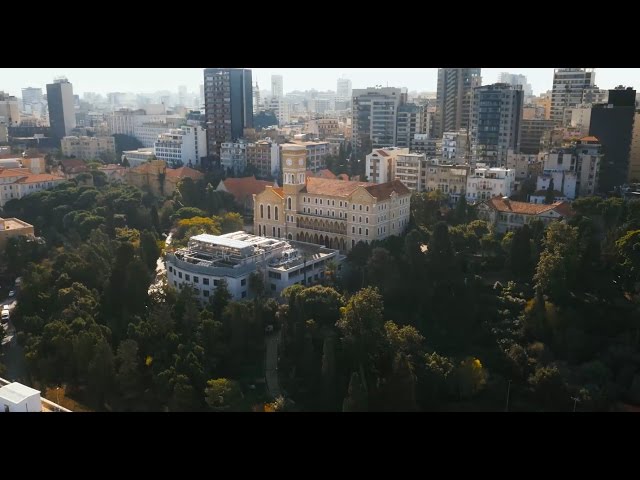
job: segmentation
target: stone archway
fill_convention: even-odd
[[[313,238],[313,243],[318,244],[319,241],[318,234],[316,233]]]
[[[340,243],[338,238],[336,236],[333,241],[333,247],[330,248],[338,249],[339,251],[340,247]]]
[[[318,241],[319,239],[319,244],[322,244],[320,245],[324,244],[324,239],[323,235],[320,235]]]

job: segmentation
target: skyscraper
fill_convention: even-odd
[[[470,133],[472,156],[472,161],[486,163],[492,166],[505,166],[509,149],[518,153],[520,146],[521,123],[523,104],[523,91],[520,85],[515,86],[499,83],[480,87],[474,89],[473,94],[472,111]]]
[[[22,96],[23,108],[26,109],[28,104],[29,105],[41,103],[43,100],[42,88],[27,87],[22,89]]]
[[[446,131],[457,131],[461,129],[467,129],[469,125],[470,107],[472,92],[473,88],[481,85],[481,68],[440,68],[438,72],[436,111],[434,129],[434,136],[439,137]]]
[[[354,141],[354,153],[356,158],[360,158],[369,153],[372,148],[378,148],[396,146],[396,119],[398,107],[401,103],[401,89],[390,87],[371,87],[366,89],[353,89],[352,124],[352,134]]]
[[[211,68],[204,70],[205,100],[205,110],[207,122],[207,128],[208,150],[209,154],[220,155],[220,147],[223,142],[232,142],[242,137],[245,128],[253,128],[253,98],[251,69],[233,69]]]
[[[336,97],[340,99],[347,99],[345,100],[351,99],[352,93],[352,84],[351,80],[343,78],[337,79],[337,90]]]
[[[66,136],[70,135],[72,129],[76,126],[73,90],[72,84],[65,77],[61,77],[54,80],[54,83],[46,85],[49,116],[52,137],[59,140]]]
[[[272,96],[276,98],[280,98],[284,97],[283,88],[283,77],[280,75],[271,75],[271,90]]]
[[[635,111],[635,90],[630,87],[626,88],[620,86],[613,90],[609,90],[608,103],[604,104],[596,104],[592,106],[589,131],[589,135],[596,137],[602,146],[603,159],[600,166],[600,173],[599,188],[601,192],[610,192],[616,187],[627,183],[629,174],[630,152],[632,140]]]
[[[583,103],[584,94],[584,90],[594,86],[595,77],[595,73],[593,69],[569,68],[559,69],[555,69],[554,74],[551,103],[551,119],[558,125],[563,123],[564,109],[574,107]]]
[[[20,124],[20,112],[18,99],[14,96],[12,96],[0,90],[0,123],[10,126]]]
[[[513,74],[505,72],[502,72],[499,77],[498,83],[505,83],[509,84],[513,86],[518,85],[522,85],[525,98],[533,96],[532,86],[527,82],[527,78],[525,75],[517,74]]]

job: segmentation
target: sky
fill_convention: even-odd
[[[41,87],[46,94],[46,84],[51,83],[55,76],[66,76],[73,85],[74,93],[81,95],[86,92],[105,94],[109,92],[154,92],[162,90],[177,92],[179,85],[185,85],[189,92],[198,92],[203,79],[203,68],[40,68],[0,68],[0,90],[16,96],[21,96],[21,89],[25,87]],[[257,79],[261,90],[270,90],[270,78],[272,74],[282,74],[285,93],[295,90],[336,90],[336,80],[343,76],[352,80],[352,88],[364,88],[377,85],[399,87],[407,87],[409,91],[436,92],[437,68],[281,68],[277,69],[255,68],[253,72],[254,84]],[[553,77],[553,68],[512,68],[482,68],[483,84],[496,83],[501,72],[526,75],[536,95],[551,89]],[[595,82],[598,87],[608,89],[620,85],[631,86],[640,92],[640,68],[597,68]]]

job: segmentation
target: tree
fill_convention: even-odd
[[[625,233],[622,237],[617,240],[615,244],[619,260],[618,269],[621,273],[624,280],[625,287],[629,290],[636,290],[636,285],[640,278],[640,230],[632,230]]]
[[[210,408],[217,411],[223,411],[232,409],[238,406],[238,404],[242,398],[242,394],[238,382],[224,378],[208,380],[206,390],[205,388],[206,402]]]
[[[544,203],[549,205],[553,203],[554,203],[555,197],[555,189],[553,177],[552,177],[549,184],[548,188],[545,193],[545,196]]]
[[[98,405],[102,405],[106,398],[110,397],[113,393],[113,387],[115,378],[115,374],[113,354],[111,348],[105,339],[101,339],[95,347],[95,351],[94,356],[88,366],[89,386],[92,395]]]
[[[118,348],[116,358],[117,371],[116,376],[116,382],[122,399],[132,407],[136,405],[131,403],[138,399],[140,394],[141,384],[140,367],[138,357],[138,344],[134,340],[128,339],[121,342]]]
[[[368,402],[366,390],[361,381],[359,374],[354,371],[351,376],[348,389],[347,395],[344,400],[342,410],[344,412],[364,412],[368,411]]]
[[[470,398],[477,394],[486,385],[487,379],[487,373],[479,359],[470,357],[460,363],[455,372],[456,381],[460,398]]]
[[[132,136],[121,134],[114,134],[115,143],[116,153],[119,155],[121,155],[123,151],[135,150],[143,147],[144,145],[136,138]]]
[[[510,265],[512,273],[519,279],[530,279],[532,265],[531,238],[530,231],[528,225],[524,225],[523,227],[515,231],[511,244],[510,253]]]
[[[468,204],[465,195],[460,195],[459,199],[455,207],[454,216],[456,223],[465,224],[468,220]]]
[[[559,409],[568,403],[568,394],[565,381],[558,368],[554,365],[537,368],[534,374],[530,376],[528,381],[533,393],[544,406],[549,409]]]
[[[546,236],[544,242],[545,248],[540,257],[534,277],[536,284],[536,289],[557,299],[565,298],[575,283],[575,276],[579,259],[578,252],[578,229],[563,222],[553,222],[547,227]]]
[[[158,216],[158,211],[156,205],[152,205],[150,210],[151,222],[157,234],[160,235],[162,232],[159,215]]]
[[[126,156],[123,156],[122,161],[122,166],[126,168],[130,168],[130,163]]]
[[[156,268],[156,264],[161,252],[157,242],[156,236],[151,232],[144,230],[140,236],[140,242],[141,256],[145,264],[150,272],[154,272]]]
[[[244,224],[242,216],[238,213],[233,212],[229,212],[222,215],[221,220],[221,230],[223,234],[228,233],[240,231],[244,229]]]
[[[211,302],[214,318],[218,319],[222,319],[222,313],[233,297],[229,291],[227,282],[223,279],[218,280],[218,285],[215,289],[213,294],[211,298]]]

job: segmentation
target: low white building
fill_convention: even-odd
[[[151,161],[154,156],[154,148],[142,148],[140,149],[127,151],[123,151],[122,160],[123,162],[125,157],[129,163],[130,167],[136,167],[144,163]]]
[[[40,391],[34,389],[16,382],[14,382],[0,388],[0,412],[6,413],[19,412],[41,412],[42,410]]]
[[[477,202],[494,197],[507,197],[512,194],[515,181],[515,170],[498,167],[489,168],[485,164],[479,163],[470,169],[467,180],[466,199],[470,202]]]
[[[218,236],[205,234],[195,236],[190,239],[187,247],[166,255],[166,264],[168,283],[179,291],[186,286],[193,287],[200,302],[208,302],[213,295],[221,280],[225,280],[234,301],[251,297],[249,288],[250,276],[257,271],[263,278],[267,294],[276,295],[280,294],[284,288],[294,284],[308,285],[319,282],[324,278],[326,265],[329,260],[339,263],[344,257],[337,251],[320,245],[254,235],[241,231]]]
[[[371,153],[366,156],[365,173],[368,180],[373,183],[385,183],[394,180],[396,156],[401,155],[409,155],[409,148],[388,147],[390,148],[374,149]]]
[[[175,168],[184,165],[195,167],[199,166],[201,158],[207,156],[207,151],[206,130],[198,125],[185,125],[177,129],[173,129],[168,132],[160,135],[154,145],[154,151],[157,158],[166,161],[169,166]]]

